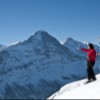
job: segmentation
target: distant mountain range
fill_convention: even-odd
[[[44,99],[48,97],[58,90],[65,84],[82,78],[86,76],[86,71],[85,73],[86,65],[86,54],[82,52],[77,49],[78,46],[85,47],[87,45],[77,41],[76,41],[69,37],[63,45],[55,38],[50,35],[45,31],[41,30],[42,31],[37,31],[34,35],[29,37],[28,39],[24,41],[8,47],[1,51],[0,54],[0,99]],[[98,74],[98,67],[100,64],[100,57],[97,57],[97,61],[95,66],[95,70]],[[96,46],[95,46],[97,51],[100,51],[100,47]]]

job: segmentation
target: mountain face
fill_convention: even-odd
[[[75,54],[77,55],[86,57],[86,53],[82,53],[78,48],[87,48],[89,43],[90,42],[85,41],[84,43],[77,41],[71,38],[67,38],[65,42],[64,41],[63,46],[67,47],[67,48]],[[96,45],[94,45],[94,47],[96,51],[96,52],[100,52],[100,47]]]
[[[77,42],[73,42],[73,40],[70,40],[70,43],[67,43],[67,46],[64,46],[59,43],[55,38],[51,36],[46,32],[42,30],[37,32],[26,40],[20,43],[11,46],[6,48],[0,52],[0,90],[1,88],[0,94],[0,98],[3,99],[44,99],[48,97],[56,91],[59,90],[60,87],[66,83],[85,77],[85,67],[83,66],[86,66],[85,61],[85,56],[81,55],[82,52],[81,52],[77,50],[77,53],[76,53]],[[75,43],[76,45],[76,47],[73,48],[73,50],[71,46]],[[96,66],[96,70],[97,70],[99,63],[99,59]],[[79,56],[78,53],[78,52],[80,52]]]
[[[84,41],[83,43],[79,41],[75,40],[70,37],[68,38],[67,38],[65,42],[62,44],[67,47],[71,50],[72,50],[73,53],[76,48],[77,51],[77,47],[87,48],[87,47],[89,43],[90,42]],[[100,52],[100,47],[94,44],[94,48],[95,48],[97,52]],[[74,49],[74,50],[73,51],[73,49]]]
[[[81,48],[87,48],[87,45],[77,41],[71,38],[67,38],[65,42],[62,44],[66,47],[70,49],[69,50],[73,52],[75,54],[81,56],[86,57],[86,54],[81,52],[78,48],[79,48],[83,47]]]
[[[2,45],[0,45],[0,52],[6,48],[6,46]]]

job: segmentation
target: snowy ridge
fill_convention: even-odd
[[[20,43],[21,43],[21,41],[17,41],[15,42],[14,42],[8,45],[8,47],[11,46],[16,45]]]
[[[80,48],[87,48],[87,47],[89,43],[90,42],[85,41],[84,43],[78,41],[71,38],[67,38],[65,42],[62,44],[66,47],[76,55],[80,56],[81,57],[86,59],[86,55],[87,57],[86,53],[82,53],[79,49]],[[97,53],[100,52],[100,47],[99,46],[94,44],[94,47]],[[100,56],[97,56],[96,60],[97,58],[97,62],[95,63],[98,63],[98,61],[100,57]],[[98,66],[99,66],[99,65],[98,64]]]
[[[79,47],[82,48],[80,47],[87,48],[87,45],[78,41],[75,40],[69,37],[70,38],[67,38],[63,45],[68,48],[69,48],[70,52],[71,51],[76,55],[83,56],[85,58],[86,57],[86,53],[83,53],[78,49]]]
[[[83,55],[85,54],[81,52],[78,50],[78,47],[83,48],[87,48],[87,45],[90,43],[86,41],[84,43],[77,41],[69,37],[70,38],[67,38],[65,42],[63,44],[64,46],[70,49],[70,51],[71,51],[78,55],[82,56],[86,56],[87,55]],[[100,47],[96,45],[94,45],[94,49],[95,48],[97,52],[100,52]]]
[[[86,85],[84,85],[84,83],[86,80],[86,79],[74,82],[66,85],[61,88],[60,90],[50,97],[47,99],[100,99],[100,94],[99,96],[100,90],[98,87],[100,87],[100,83],[99,85],[100,81],[100,74],[98,74],[97,77],[98,80],[94,82],[92,82]]]

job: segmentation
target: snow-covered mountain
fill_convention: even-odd
[[[85,83],[87,79],[80,80],[75,82],[73,82],[64,86],[58,91],[50,97],[47,99],[100,99],[100,88],[97,87],[100,87],[100,74],[99,74],[95,77],[97,77],[97,81],[92,82],[86,85],[83,83]]]
[[[37,32],[26,40],[22,42],[15,45],[10,46],[6,48],[2,51],[0,53],[0,98],[3,99],[11,99],[9,98],[16,99],[44,99],[48,97],[55,92],[61,88],[64,84],[77,80],[86,76],[85,73],[85,67],[86,65],[85,60],[85,56],[81,55],[77,55],[74,51],[70,49],[70,46],[66,47],[60,44],[58,40],[57,40],[46,32],[42,30]],[[98,73],[98,66],[100,65],[99,58],[95,66],[96,73],[97,71]]]
[[[69,37],[69,38],[66,39],[66,40],[62,45],[66,47],[76,55],[78,55],[82,57],[82,58],[86,58],[86,53],[82,53],[79,49],[80,48],[87,48],[89,43],[88,41],[84,41],[83,43],[79,41],[73,39]],[[100,53],[100,47],[99,46],[94,44],[94,47],[97,53]],[[97,61],[100,57],[97,56]]]
[[[69,37],[70,38],[67,38],[65,42],[62,44],[66,47],[70,49],[69,50],[73,52],[77,55],[84,56],[86,56],[86,54],[84,55],[85,54],[78,50],[78,47],[83,48],[87,48],[87,47],[89,43],[90,42],[84,41],[83,43],[79,41],[77,41]],[[94,45],[94,49],[95,48],[97,52],[100,52],[100,47],[96,45]]]
[[[0,52],[6,48],[6,46],[0,44]]]

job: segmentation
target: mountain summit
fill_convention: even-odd
[[[47,31],[40,30],[42,31],[38,31],[25,42],[27,42],[32,43],[34,47],[35,48],[39,48],[37,49],[41,48],[39,49],[44,48],[49,48],[47,47],[52,48],[57,48],[55,47],[60,46],[61,47],[60,43],[57,41],[59,40],[57,40],[46,32]]]

